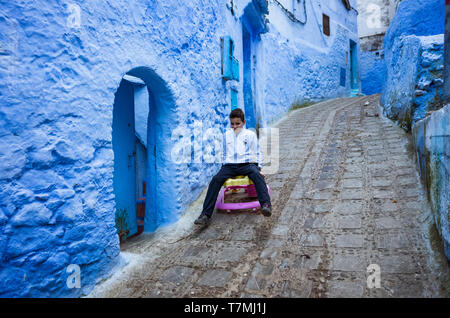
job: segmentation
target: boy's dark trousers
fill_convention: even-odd
[[[263,176],[260,173],[255,163],[239,163],[237,164],[226,164],[222,166],[220,170],[212,179],[209,185],[205,200],[203,205],[203,209],[202,213],[210,217],[212,216],[219,192],[226,179],[242,175],[248,176],[253,182],[255,186],[259,201],[262,207],[266,203],[271,206],[270,198],[268,192],[267,186]]]

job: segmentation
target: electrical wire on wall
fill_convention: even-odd
[[[273,0],[285,13],[293,22],[301,23],[302,24],[306,24],[307,22],[306,2],[306,0],[293,0],[294,5],[297,1],[297,3],[301,1],[303,2],[303,10],[305,19],[303,21],[297,18],[296,15],[284,7],[283,3],[282,5],[278,0]]]

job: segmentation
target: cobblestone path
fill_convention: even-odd
[[[141,261],[121,279],[111,277],[106,288],[96,290],[89,296],[118,297],[444,297],[449,297],[449,267],[439,249],[439,242],[432,227],[426,197],[417,176],[413,153],[408,150],[409,136],[390,121],[378,115],[379,94],[365,97],[334,99],[292,112],[277,125],[280,135],[280,168],[277,174],[265,176],[272,191],[273,216],[269,218],[253,213],[236,214],[214,213],[210,226],[202,230],[193,230],[189,236],[172,242],[158,243],[158,250],[152,249],[149,236],[124,245],[125,253],[146,254],[145,261]],[[371,273],[367,269],[373,263],[380,271],[380,288],[369,288],[367,281]]]

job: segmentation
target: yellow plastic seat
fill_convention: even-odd
[[[227,187],[232,186],[246,185],[250,185],[254,183],[247,177],[249,176],[237,176],[232,178],[227,179],[223,185],[223,186]]]

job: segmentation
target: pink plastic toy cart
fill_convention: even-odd
[[[246,176],[238,176],[234,178],[227,179],[219,193],[218,199],[216,205],[217,209],[225,211],[229,213],[233,210],[239,210],[250,209],[254,211],[258,210],[261,206],[257,198],[257,194],[255,186],[251,180]],[[230,191],[235,191],[242,188],[245,189],[249,197],[255,197],[256,200],[249,202],[225,203],[224,201],[226,193]],[[270,188],[268,184],[267,186],[269,195],[270,195]]]

